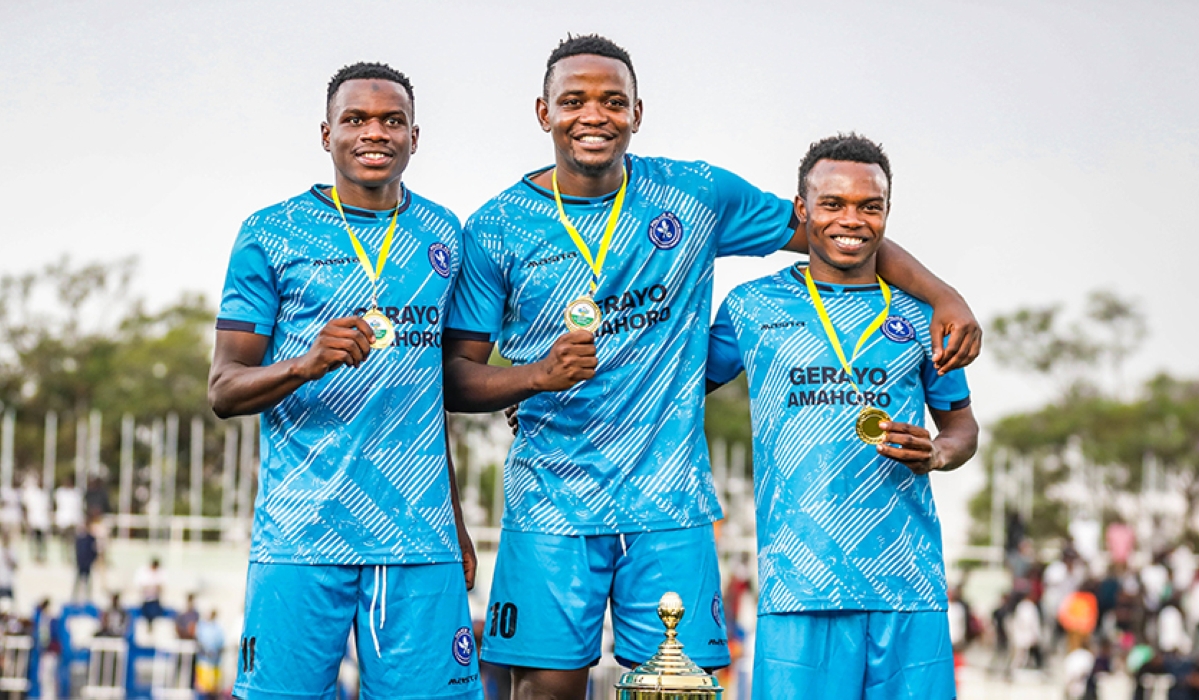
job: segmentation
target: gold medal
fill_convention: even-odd
[[[578,330],[585,330],[594,333],[599,329],[601,322],[601,312],[599,307],[590,296],[582,296],[570,302],[566,307],[565,316],[566,324],[571,331]]]
[[[867,444],[876,445],[883,443],[886,433],[880,426],[880,422],[890,422],[891,418],[885,411],[874,407],[864,407],[857,418],[855,429],[858,437]]]
[[[369,345],[375,349],[390,347],[395,337],[395,328],[391,320],[377,308],[372,308],[363,315],[363,319],[373,331],[373,337]]]

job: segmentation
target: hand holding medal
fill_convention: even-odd
[[[928,430],[922,427],[905,423],[884,421],[885,429],[884,434],[886,443],[879,446],[879,453],[906,465],[914,474],[921,475],[940,469],[944,466],[942,453],[933,440]]]
[[[390,346],[395,338],[394,323],[377,307],[378,280],[382,274],[394,236],[400,205],[398,200],[388,229],[382,244],[376,264],[372,266],[363,246],[348,224],[336,188],[333,186],[331,193],[334,202],[342,218],[353,247],[361,265],[371,282],[372,288],[370,307],[362,317],[368,326],[370,331],[367,335],[371,349],[382,349]]]
[[[343,366],[356,367],[367,357],[370,351],[369,338],[370,327],[361,317],[349,316],[330,320],[320,331],[308,352],[300,358],[295,372],[306,381],[317,381],[329,372]]]

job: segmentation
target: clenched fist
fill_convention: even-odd
[[[575,330],[560,336],[554,343],[547,357],[536,363],[538,367],[537,391],[563,391],[582,381],[593,378],[598,363],[593,333],[585,330]]]

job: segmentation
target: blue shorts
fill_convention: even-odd
[[[950,700],[956,697],[952,648],[950,643],[947,612],[876,612],[850,611],[846,612],[801,612],[763,615],[758,617],[753,672],[753,696],[756,700],[795,697],[797,689],[804,689],[803,696],[831,700],[906,700],[911,699]]]
[[[462,567],[459,563],[417,565],[361,566],[267,564],[251,562],[248,570],[244,632],[237,651],[238,673],[233,695],[244,700],[297,700],[301,698],[335,699],[338,673],[353,627],[360,673],[360,698],[483,699]]]
[[[629,666],[649,660],[663,640],[665,629],[656,612],[661,595],[672,590],[682,597],[686,611],[678,630],[687,653],[698,665],[709,668],[724,667],[730,662],[720,590],[720,579],[713,530],[710,526],[625,535],[563,536],[505,530],[501,534],[480,656],[489,663],[543,669],[569,670],[588,667],[600,659],[604,616],[610,600],[617,659]]]

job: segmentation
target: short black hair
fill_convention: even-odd
[[[344,66],[334,74],[329,82],[327,90],[326,110],[328,111],[337,92],[343,83],[351,80],[366,79],[377,79],[390,81],[398,84],[404,88],[412,107],[414,117],[415,103],[412,85],[408,77],[403,73],[383,63],[361,62],[350,65]]]
[[[626,50],[605,37],[595,34],[573,36],[568,34],[567,39],[561,41],[556,49],[551,53],[547,62],[543,82],[543,97],[548,98],[549,94],[549,88],[555,64],[563,59],[578,55],[596,55],[621,61],[629,70],[633,85],[633,99],[637,94],[637,79],[630,56]]]
[[[890,201],[892,176],[889,160],[881,145],[851,131],[848,135],[840,133],[811,144],[799,167],[798,192],[800,197],[806,197],[808,176],[813,167],[821,160],[844,161],[878,165],[885,173],[887,184],[887,201]]]

